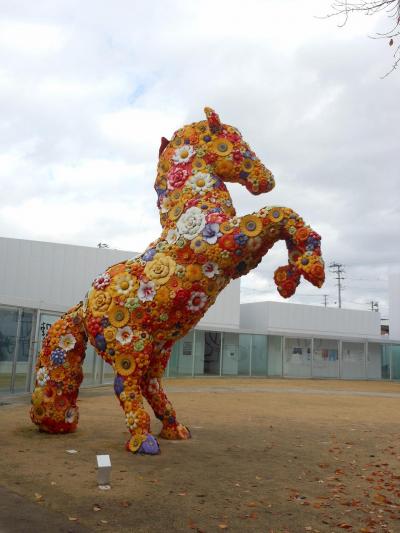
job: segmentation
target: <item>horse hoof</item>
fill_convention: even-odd
[[[168,440],[187,440],[191,438],[191,433],[189,429],[185,426],[181,424],[174,426],[165,427],[160,431],[159,437]]]
[[[157,439],[152,435],[148,434],[146,438],[136,452],[136,453],[146,455],[156,455],[160,453],[160,448]]]

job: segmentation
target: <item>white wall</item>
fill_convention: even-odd
[[[95,248],[54,243],[4,238],[0,238],[0,304],[15,305],[59,311],[63,311],[82,300],[89,289],[95,276],[103,272],[106,267],[134,256],[135,252]]]
[[[216,302],[206,313],[199,323],[199,326],[204,329],[215,329],[219,330],[234,329],[238,329],[240,324],[240,278],[231,282],[221,293],[218,297]]]
[[[400,272],[389,274],[389,334],[390,338],[396,340],[400,340]]]
[[[354,337],[359,336],[380,336],[380,317],[379,313],[368,311],[362,311],[315,306],[274,302],[258,302],[241,305],[241,318],[240,327],[259,333],[265,333],[269,331],[288,333],[312,334],[316,336],[317,332],[323,335],[341,335]]]

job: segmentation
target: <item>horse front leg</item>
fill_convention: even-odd
[[[317,287],[321,287],[324,281],[324,263],[321,256],[320,235],[304,223],[303,219],[290,208],[282,207],[267,207],[261,209],[257,212],[240,218],[235,217],[229,222],[233,227],[233,236],[232,241],[236,247],[237,258],[230,275],[235,278],[245,274],[257,266],[268,251],[278,240],[285,240],[288,251],[288,263],[284,266],[279,267],[274,274],[274,278],[278,291],[282,297],[287,298],[294,294],[302,276]]]

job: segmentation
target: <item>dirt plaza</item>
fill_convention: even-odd
[[[81,416],[78,432],[68,435],[41,434],[28,418],[29,396],[0,397],[0,531],[6,533],[33,532],[171,532],[178,531],[213,532],[225,530],[235,532],[250,531],[270,533],[330,532],[351,531],[363,533],[400,531],[400,478],[399,423],[400,383],[353,381],[209,378],[205,379],[166,379],[166,388],[181,420],[191,428],[193,438],[186,442],[160,441],[162,452],[159,456],[135,456],[125,451],[124,444],[128,436],[122,412],[110,386],[82,390],[79,402]],[[112,464],[112,485],[110,491],[99,490],[96,480],[96,454],[110,454]],[[153,418],[153,430],[156,434],[161,424]]]

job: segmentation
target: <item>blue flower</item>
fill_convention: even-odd
[[[122,377],[123,376],[118,375],[115,377],[114,384],[114,388],[115,394],[119,396],[123,391],[124,389],[124,381]]]
[[[106,347],[106,341],[103,335],[101,334],[97,334],[95,337],[95,345],[98,350],[102,352],[105,351]]]
[[[217,223],[209,223],[211,224],[206,224],[202,232],[203,237],[206,242],[210,244],[215,244],[220,236],[223,234],[219,232],[219,224]]]
[[[141,258],[146,262],[151,261],[156,253],[156,249],[154,248],[150,248],[143,253]]]
[[[66,351],[60,348],[57,348],[52,351],[51,355],[51,359],[54,365],[57,366],[61,366],[64,362],[66,358]]]
[[[246,243],[248,239],[248,237],[244,234],[242,233],[240,233],[236,235],[235,234],[234,239],[239,246],[244,246]]]

